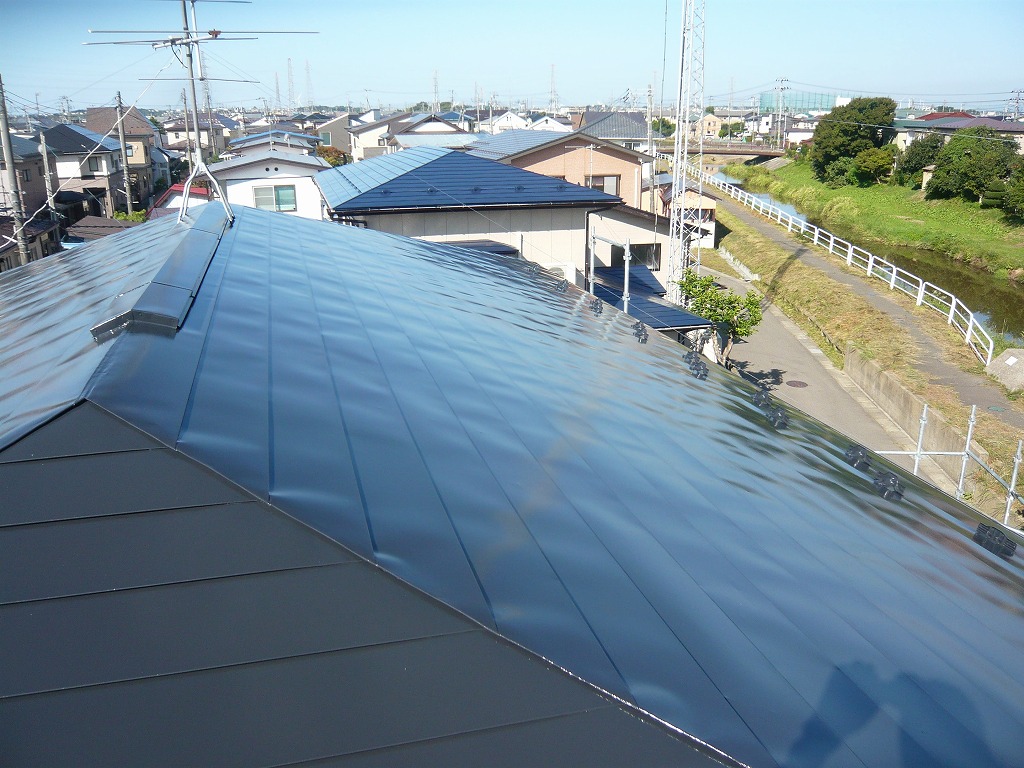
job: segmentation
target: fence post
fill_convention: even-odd
[[[821,230],[815,226],[814,230],[813,241],[813,245],[819,245],[819,238]]]
[[[973,333],[974,327],[974,316],[972,312],[969,312],[968,322],[968,326],[965,332],[965,340],[968,345],[972,344],[971,343],[971,337]]]
[[[829,243],[828,250],[830,255],[834,254],[835,238],[834,234],[829,233]]]
[[[956,497],[959,501],[963,496],[966,472],[969,460],[971,456],[970,451],[970,446],[976,421],[976,405],[972,405],[971,415],[969,421],[968,431],[963,455],[961,470],[957,487],[957,492]]]
[[[854,247],[853,243],[848,243],[846,262],[848,266],[852,266],[853,257],[854,253]]]
[[[1004,525],[1009,525],[1010,514],[1015,494],[1016,485],[1019,471],[1022,460],[1022,448],[1024,448],[1024,440],[1018,442],[1018,446],[1014,461],[1014,466],[1008,492],[1005,512],[1004,517]]]
[[[947,324],[952,324],[955,314],[956,302],[958,301],[954,295],[950,303],[950,307],[947,318]]]
[[[918,476],[919,467],[923,452],[922,453],[925,429],[927,422],[928,404],[925,402],[920,419],[920,426],[916,452],[914,458],[914,465],[913,472],[914,476]]]
[[[918,277],[919,281],[919,288],[917,297],[916,302],[916,306],[922,306],[924,299],[926,282]]]
[[[890,290],[895,289],[897,270],[896,266],[893,264],[890,266],[892,267],[890,280],[889,284]]]
[[[867,275],[870,276],[873,274],[874,259],[874,255],[869,253],[868,255],[867,270]]]

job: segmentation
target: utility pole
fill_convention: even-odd
[[[51,174],[51,170],[49,162],[48,149],[46,144],[45,131],[41,129],[39,134],[43,159],[45,178],[45,184],[47,195],[47,204],[51,221],[56,221],[58,216],[55,208],[55,204]]]
[[[7,185],[10,191],[10,202],[13,214],[15,235],[19,256],[19,265],[27,264],[30,259],[30,255],[24,229],[26,224],[22,205],[20,186],[15,168],[5,95],[3,86],[2,77],[0,77],[0,139],[3,145],[3,156],[6,167]]]
[[[651,202],[651,212],[655,214],[655,233],[657,230],[657,214],[655,202],[655,188],[654,181],[656,160],[655,156],[653,122],[653,89],[650,83],[647,90],[647,112],[646,116],[647,128],[647,152],[652,158],[649,165],[649,190]]]
[[[1013,106],[1012,110],[1013,112],[1013,120],[1017,120],[1020,116],[1020,112],[1022,96],[1024,96],[1024,90],[1020,89],[1011,91],[1011,99]]]
[[[124,115],[122,101],[120,91],[118,91],[116,97],[116,104],[117,124],[120,147],[122,169],[124,190],[125,191],[127,212],[129,215],[133,213],[133,209],[131,184],[129,175],[128,164],[127,147],[123,122]]]
[[[778,120],[775,131],[776,135],[776,145],[781,148],[783,141],[783,130],[782,126],[783,112],[783,92],[789,88],[784,84],[788,83],[788,78],[777,78],[776,93],[776,109]]]

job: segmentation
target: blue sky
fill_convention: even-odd
[[[354,103],[397,106],[433,99],[435,70],[442,99],[473,104],[475,89],[502,102],[547,106],[554,64],[555,85],[562,103],[599,103],[635,94],[639,107],[645,105],[647,85],[673,102],[678,70],[680,0],[633,0],[627,3],[604,0],[490,0],[390,0],[376,3],[347,0],[254,0],[251,4],[200,2],[196,8],[200,27],[227,30],[320,30],[318,35],[263,34],[258,40],[214,43],[205,48],[211,77],[255,80],[259,83],[211,82],[214,102],[228,106],[255,105],[263,98],[274,101],[276,73],[283,102],[288,94],[287,61],[291,58],[296,101],[306,102],[307,61],[316,103]],[[793,0],[774,4],[759,0],[706,0],[705,91],[708,103],[749,103],[750,97],[785,76],[794,90],[838,91],[977,106],[1005,101],[1013,89],[1024,89],[1020,51],[1024,33],[1024,0]],[[126,103],[157,107],[179,104],[183,81],[151,82],[139,78],[182,78],[183,70],[169,51],[134,45],[85,46],[81,43],[148,37],[89,34],[89,29],[181,30],[181,6],[171,0],[0,0],[0,27],[5,31],[0,66],[11,107],[20,112],[27,102],[56,110],[61,95],[69,98],[73,108],[111,104],[118,89]]]

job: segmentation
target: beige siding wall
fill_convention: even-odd
[[[592,147],[586,141],[586,137],[578,137],[561,144],[534,152],[512,161],[514,166],[545,175],[564,178],[569,182],[584,186],[589,177],[606,176],[619,176],[619,195],[626,204],[636,207],[640,204],[639,193],[641,161],[606,147]]]
[[[579,209],[526,209],[509,211],[486,211],[482,214],[470,211],[377,215],[364,217],[370,229],[437,242],[454,242],[477,239],[490,239],[519,249],[523,257],[546,268],[570,266],[565,276],[576,285],[582,286],[586,251],[586,213]]]

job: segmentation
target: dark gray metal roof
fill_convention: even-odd
[[[56,154],[85,154],[97,149],[104,152],[121,150],[117,139],[105,136],[79,125],[69,124],[59,124],[44,131],[48,149]]]
[[[420,765],[583,764],[717,765],[702,748],[678,738],[398,580],[227,481],[90,403],[83,402],[0,453],[0,482],[6,500],[0,512],[0,652],[0,739],[4,766],[204,765]]]
[[[771,426],[747,383],[714,368],[703,382],[685,367],[681,348],[658,334],[639,340],[633,320],[527,262],[250,209],[237,210],[235,225],[216,238],[219,205],[205,205],[192,228],[163,220],[82,247],[44,274],[45,261],[0,275],[0,311],[14,332],[0,337],[0,446],[85,399],[175,450],[131,446],[78,455],[77,440],[60,461],[45,460],[30,443],[4,467],[5,527],[107,523],[157,505],[161,511],[266,502],[562,668],[753,766],[1005,766],[1017,763],[1024,728],[1024,576],[1019,557],[1004,560],[971,540],[981,518],[959,503],[871,455],[868,466],[850,466],[847,439],[799,412],[790,411],[788,428]],[[254,580],[240,593],[189,580],[188,590],[164,603],[121,593],[131,589],[67,597],[71,615],[13,602],[6,652],[10,694],[0,694],[2,740],[60,755],[50,762],[69,763],[73,746],[92,743],[108,764],[141,762],[130,749],[114,760],[104,750],[128,736],[147,741],[168,764],[218,763],[183,759],[182,749],[243,756],[242,763],[311,760],[329,750],[395,749],[358,758],[382,763],[435,745],[474,755],[472,739],[539,712],[529,704],[548,690],[530,676],[520,679],[487,654],[504,643],[483,632],[372,641],[356,650],[305,624],[324,614],[323,602],[311,596],[309,613],[276,605],[269,610],[300,637],[260,639],[266,623],[253,618],[254,639],[214,638],[151,651],[158,658],[124,658],[125,678],[99,649],[74,649],[62,660],[64,627],[77,614],[74,635],[147,655],[156,632],[126,616],[176,627],[187,603],[202,624],[227,621],[243,603],[262,607]],[[133,327],[100,344],[88,330],[157,277],[152,253],[214,251],[178,332]],[[555,711],[586,711],[571,692],[553,694],[535,735],[555,727]],[[171,465],[183,455],[207,468],[200,482]],[[59,571],[61,548],[39,545],[47,570]],[[889,499],[877,490],[896,476],[904,492]],[[49,661],[78,686],[60,691]],[[432,739],[457,721],[459,737]],[[638,757],[636,764],[673,764],[671,759]],[[499,691],[514,702],[471,697]]]
[[[569,206],[598,207],[619,204],[619,198],[603,192],[452,150],[433,147],[417,147],[326,170],[316,176],[317,183],[332,210],[340,214],[467,208]]]

